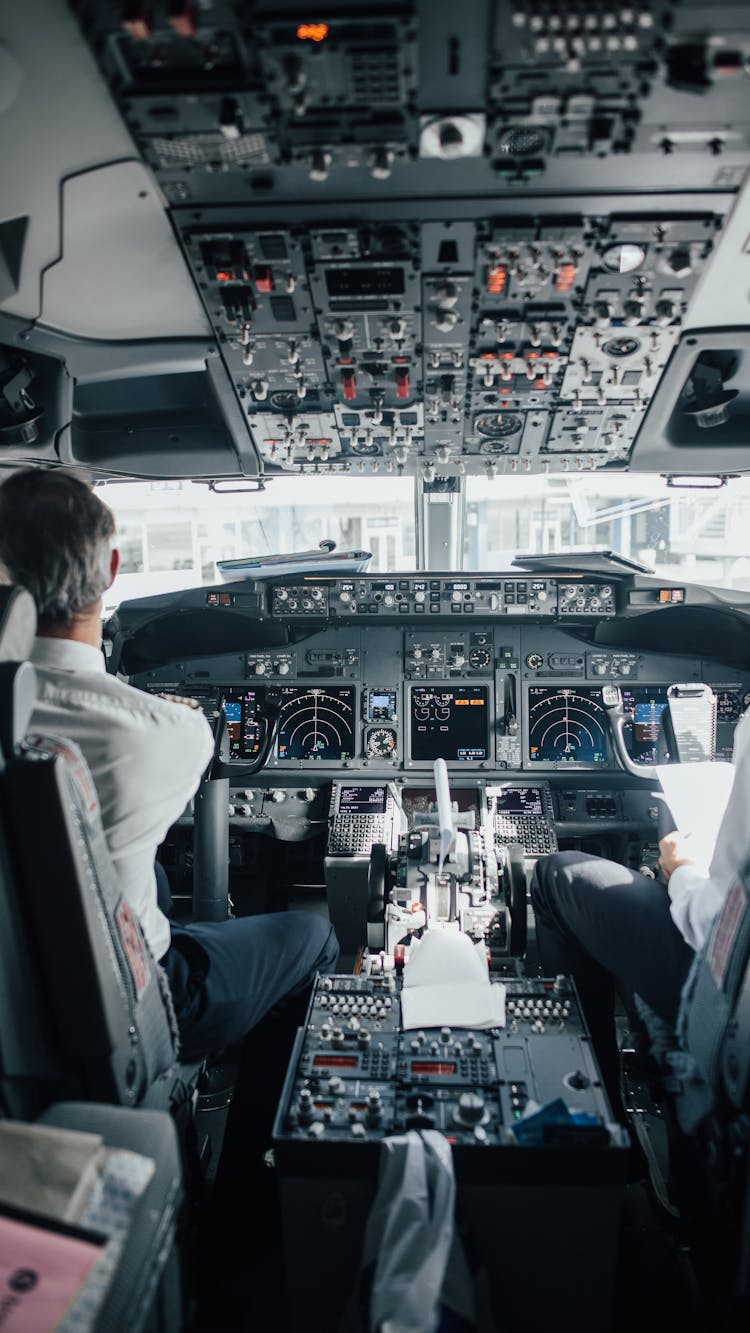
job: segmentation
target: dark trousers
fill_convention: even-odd
[[[161,963],[168,974],[181,1037],[183,1059],[192,1061],[242,1041],[239,1069],[226,1126],[219,1175],[233,1195],[256,1168],[260,1153],[268,1145],[273,1120],[297,1027],[303,1022],[312,982],[317,972],[333,972],[340,951],[332,926],[321,917],[301,910],[242,918],[218,923],[195,923],[182,927],[171,924],[172,943]]]
[[[334,930],[325,919],[307,912],[291,911],[215,923],[194,923],[184,928],[171,924],[172,943],[161,961],[168,975],[182,1041],[183,1057],[189,1061],[241,1042],[239,1067],[226,1122],[220,1158],[210,1198],[203,1205],[195,1258],[195,1287],[206,1310],[205,1328],[239,1327],[237,1310],[248,1302],[243,1278],[240,1294],[222,1285],[260,1244],[280,1244],[276,1174],[263,1169],[262,1153],[267,1148],[297,1028],[303,1023],[314,974],[334,971],[339,952]]]
[[[311,913],[294,911],[247,917],[216,923],[200,922],[181,927],[171,924],[171,946],[162,960],[170,982],[181,1037],[183,1058],[190,1061],[240,1041],[279,1002],[307,991],[317,971],[334,971],[339,951],[335,934],[328,921]]]
[[[535,868],[530,888],[541,964],[546,975],[573,974],[614,1111],[619,1111],[619,1064],[614,1021],[615,987],[619,982],[626,991],[638,993],[661,1018],[674,1025],[682,987],[694,954],[671,919],[667,885],[610,861],[581,852],[567,851],[540,859]]]

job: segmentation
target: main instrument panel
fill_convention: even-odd
[[[661,717],[669,683],[705,679],[718,697],[717,756],[731,758],[735,724],[750,700],[750,672],[674,654],[598,647],[565,624],[568,586],[576,587],[576,612],[581,625],[593,614],[604,621],[614,615],[615,595],[612,585],[538,579],[533,619],[508,597],[530,596],[532,580],[506,580],[491,609],[483,600],[482,580],[416,579],[412,576],[363,591],[357,583],[352,603],[338,600],[348,591],[346,580],[311,586],[274,586],[268,593],[273,625],[283,618],[290,632],[281,646],[189,658],[134,675],[133,681],[144,689],[194,695],[214,723],[224,713],[226,734],[221,756],[229,772],[247,767],[258,755],[265,736],[264,704],[271,689],[281,712],[267,770],[320,772],[354,770],[385,776],[430,770],[436,758],[444,758],[455,774],[616,772],[602,695],[603,682],[619,683],[628,717],[625,734],[631,757],[646,765],[666,756],[659,749]],[[233,593],[210,590],[199,594],[211,605],[232,607]],[[360,620],[359,605],[367,607],[367,623]]]

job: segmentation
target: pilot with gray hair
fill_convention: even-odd
[[[38,676],[38,699],[31,721],[32,730],[72,739],[81,749],[96,785],[104,831],[122,894],[138,916],[149,947],[169,977],[185,1060],[197,1059],[242,1040],[268,1012],[299,996],[292,1007],[297,1014],[317,972],[334,971],[339,949],[332,926],[318,915],[293,911],[182,926],[169,921],[158,905],[155,866],[156,850],[196,790],[213,753],[213,734],[201,711],[182,701],[148,695],[106,672],[100,641],[103,595],[116,577],[119,562],[113,515],[84,480],[63,470],[16,470],[0,487],[0,562],[6,580],[30,590],[37,606],[38,630],[31,657]]]

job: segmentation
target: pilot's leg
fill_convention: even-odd
[[[172,945],[162,961],[170,980],[185,1059],[198,1058],[242,1039],[279,1002],[307,992],[316,973],[333,971],[338,957],[338,944],[332,927],[326,920],[311,913],[297,911],[247,917],[219,923],[195,923],[185,928],[172,927]]]
[[[581,852],[567,851],[542,858],[535,868],[531,888],[541,963],[547,975],[572,974],[576,983],[602,1071],[614,1108],[619,1111],[619,1064],[614,1025],[614,989],[618,978],[641,996],[668,1023],[675,1023],[681,988],[694,955],[670,917],[667,886],[616,863]]]
[[[334,971],[339,951],[335,933],[327,921],[311,913],[297,911],[250,917],[222,923],[196,923],[183,930],[172,928],[173,943],[163,961],[170,978],[186,1058],[203,1055],[241,1041],[240,1061],[210,1205],[205,1214],[200,1256],[201,1286],[205,1287],[211,1319],[217,1319],[218,1276],[228,1263],[230,1271],[251,1244],[278,1244],[278,1199],[275,1174],[263,1168],[263,1151],[269,1146],[272,1124],[298,1026],[303,1022],[315,973]]]

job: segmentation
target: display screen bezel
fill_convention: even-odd
[[[388,798],[388,788],[386,783],[347,783],[339,783],[337,791],[336,812],[343,815],[349,814],[358,816],[365,815],[381,816],[386,813]],[[345,791],[361,792],[366,791],[374,792],[378,791],[382,792],[382,804],[375,805],[368,802],[360,807],[349,806],[344,803],[343,797]]]
[[[450,680],[410,681],[407,686],[404,710],[407,730],[405,768],[419,771],[432,770],[435,759],[413,759],[413,725],[412,700],[414,692],[422,690],[451,692],[455,694],[465,691],[480,692],[484,694],[486,706],[485,751],[485,758],[462,759],[454,758],[446,759],[446,763],[456,772],[470,771],[475,768],[486,769],[494,764],[492,745],[494,731],[493,706],[493,692],[488,682],[461,682]]]
[[[623,707],[626,714],[625,725],[623,729],[623,736],[629,755],[635,762],[655,766],[658,761],[656,755],[652,753],[651,757],[636,752],[634,745],[636,720],[634,711],[632,715],[627,705],[627,695],[633,695],[635,710],[646,696],[660,693],[664,695],[663,708],[668,706],[667,692],[669,683],[645,684],[638,682],[622,684]],[[667,755],[663,762],[668,762]],[[656,741],[656,737],[654,742],[653,751]],[[641,699],[636,698],[639,694]]]
[[[513,784],[503,785],[502,789],[495,795],[496,805],[496,813],[512,819],[527,816],[534,818],[546,818],[546,813],[543,788],[537,784],[531,782],[527,784]],[[510,810],[503,808],[501,802],[523,791],[534,791],[538,794],[539,810],[522,809]]]
[[[576,693],[599,693],[601,698],[602,685],[587,681],[575,680],[536,680],[526,685],[525,696],[524,725],[524,749],[523,762],[524,770],[531,773],[554,772],[605,772],[613,768],[612,748],[605,711],[602,703],[604,733],[606,745],[605,757],[602,761],[531,759],[531,712],[533,691],[540,690],[555,692],[570,690]]]
[[[273,765],[294,768],[309,766],[316,768],[330,767],[335,769],[347,766],[359,757],[360,748],[358,700],[358,689],[351,680],[333,681],[287,681],[281,686],[282,696],[293,690],[302,696],[318,689],[322,693],[347,690],[351,695],[352,754],[341,758],[326,758],[288,756],[279,754],[279,742],[280,728],[274,746]]]

